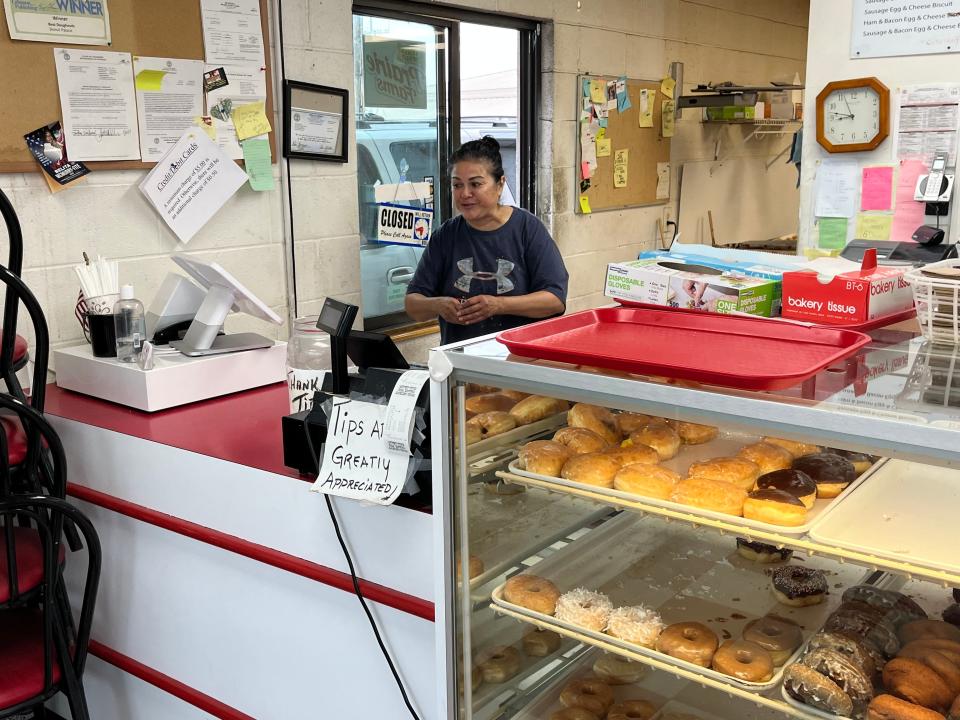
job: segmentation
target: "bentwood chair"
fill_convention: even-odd
[[[81,512],[63,500],[46,496],[23,496],[0,501],[0,533],[8,538],[8,554],[10,533],[28,524],[38,534],[42,571],[36,601],[19,607],[0,609],[0,718],[12,717],[63,692],[67,698],[73,720],[90,720],[82,682],[100,574],[101,554],[99,540],[93,525]],[[67,595],[60,558],[63,546],[62,529],[66,523],[78,529],[88,553],[82,575],[82,596],[76,618],[69,604],[57,600]]]
[[[22,395],[22,390],[15,374],[26,365],[28,360],[28,345],[26,339],[17,334],[17,319],[19,307],[14,297],[14,292],[8,285],[4,306],[3,324],[0,330],[0,376],[11,394]],[[21,226],[15,211],[7,196],[0,189],[0,212],[5,224],[9,245],[9,254],[6,266],[15,276],[20,277],[23,263],[23,242]]]

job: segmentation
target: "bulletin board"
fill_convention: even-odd
[[[612,140],[611,156],[597,158],[598,167],[590,176],[591,185],[584,194],[588,197],[591,211],[618,209],[628,207],[668,203],[668,199],[657,199],[657,163],[670,163],[671,139],[662,137],[661,102],[667,98],[660,92],[660,81],[650,81],[627,79],[627,92],[632,106],[622,112],[609,110],[606,136]],[[653,128],[639,128],[639,97],[641,88],[655,93]],[[629,149],[628,182],[626,187],[614,188],[613,169],[615,154],[618,149]],[[601,76],[578,76],[577,81],[577,102],[582,103],[582,83],[584,78],[599,80]],[[576,140],[577,152],[576,174],[578,193],[580,177],[580,140],[578,127]],[[605,81],[616,80],[616,77],[606,76]]]
[[[39,165],[28,150],[23,137],[32,130],[62,118],[53,49],[58,43],[11,40],[4,12],[0,12],[0,69],[0,95],[5,99],[0,105],[0,172],[30,172],[39,170]],[[109,9],[112,42],[111,46],[85,46],[143,56],[201,60],[205,57],[199,0],[164,0],[160,3],[141,0],[110,0]],[[266,61],[267,117],[274,123],[268,16],[268,0],[260,0],[261,20]],[[156,164],[137,160],[84,162],[92,169],[149,169]],[[270,133],[270,145],[275,159],[275,133]]]

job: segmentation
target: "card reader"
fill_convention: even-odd
[[[957,246],[952,244],[923,244],[917,242],[874,241],[864,240],[852,240],[840,254],[843,258],[860,263],[867,249],[875,249],[877,253],[877,260],[879,265],[906,265],[917,266],[957,257]]]

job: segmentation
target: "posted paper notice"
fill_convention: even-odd
[[[239,64],[250,64],[259,68],[265,65],[262,27],[258,0],[200,0],[206,62],[219,66]],[[233,83],[233,78],[227,70],[228,76]]]
[[[134,56],[133,60],[137,102],[141,156],[144,161],[152,162],[159,161],[203,112],[202,78],[204,65],[203,61]]]
[[[8,29],[11,39],[18,40],[88,45],[110,45],[111,39],[108,0],[93,0],[89,2],[65,2],[61,0],[3,0]]]
[[[291,151],[315,154],[332,155],[337,153],[338,142],[340,138],[341,122],[340,114],[302,108],[293,107],[290,135],[290,147]]]
[[[187,243],[233,195],[247,180],[247,174],[220,151],[214,142],[198,127],[185,133],[140,184],[140,189],[157,210],[166,223],[183,243]]]
[[[241,159],[243,155],[232,118],[234,108],[254,102],[265,102],[267,95],[266,91],[265,68],[251,65],[226,66],[221,68],[215,65],[207,64],[206,71],[223,69],[229,79],[229,84],[206,92],[207,114],[211,116],[216,129],[217,145],[232,159]]]
[[[860,172],[859,163],[855,161],[824,159],[817,170],[815,215],[819,217],[852,217],[856,214],[858,183]]]

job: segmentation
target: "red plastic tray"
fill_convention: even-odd
[[[869,336],[855,331],[770,322],[765,319],[698,312],[680,313],[665,309],[619,307],[589,310],[501,332],[497,338],[515,354],[538,359],[594,366],[640,374],[656,375],[749,390],[770,390],[786,388],[803,381],[830,365],[852,354],[872,340]]]

